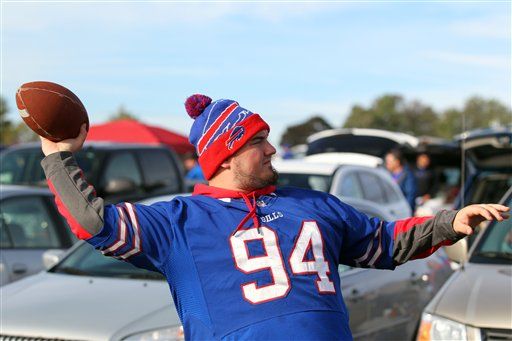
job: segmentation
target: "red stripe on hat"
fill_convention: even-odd
[[[238,106],[238,102],[234,102],[226,108],[208,129],[206,133],[200,139],[197,144],[198,155],[201,155],[211,139],[222,124],[229,116]]]
[[[202,170],[206,179],[210,180],[217,171],[221,164],[229,157],[234,154],[257,133],[262,130],[266,130],[270,131],[270,127],[258,114],[254,114],[236,124],[238,126],[242,126],[245,128],[245,132],[241,139],[236,141],[236,144],[230,149],[227,148],[226,141],[229,137],[232,129],[220,135],[218,139],[211,144],[207,150],[201,155],[200,155],[198,160]]]
[[[426,217],[414,217],[402,220],[396,221],[395,225],[394,234],[394,239],[397,239],[396,238],[399,233],[403,233],[408,231],[412,229],[416,225],[423,223],[423,222],[432,218],[434,218],[430,216]]]
[[[49,188],[55,197],[55,202],[57,206],[59,213],[65,218],[69,225],[72,232],[80,239],[88,239],[92,237],[92,236],[86,229],[81,226],[78,222],[71,214],[60,198],[52,182],[48,179],[47,181]]]

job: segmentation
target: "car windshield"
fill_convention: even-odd
[[[95,149],[88,147],[86,147],[74,154],[76,160],[79,166],[84,173],[86,178],[95,183],[98,179],[96,178],[99,173],[99,169],[103,163],[103,160],[105,156],[105,152],[100,150]]]
[[[479,263],[510,264],[512,264],[512,219],[507,219],[503,221],[491,223],[485,230],[483,235],[471,255],[470,262]],[[505,205],[510,207],[512,202],[511,195],[505,203]]]
[[[330,175],[308,174],[296,173],[279,173],[278,186],[290,186],[302,188],[306,189],[310,189],[325,192],[329,192],[331,186],[332,180],[332,176]]]
[[[5,184],[19,184],[45,186],[46,182],[44,173],[40,163],[44,156],[39,146],[38,147],[30,148],[8,151],[0,154],[0,183]],[[95,183],[98,172],[103,162],[105,152],[88,147],[86,147],[75,154],[75,158],[80,167],[84,172],[86,177],[93,183]]]
[[[120,278],[142,279],[153,280],[162,280],[165,278],[159,273],[138,268],[126,262],[102,255],[99,251],[95,250],[92,246],[86,243],[83,243],[70,254],[62,261],[49,271],[50,272],[75,275]]]

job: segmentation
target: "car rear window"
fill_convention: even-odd
[[[180,191],[180,181],[179,172],[169,153],[163,150],[147,150],[143,151],[139,151],[138,156],[140,159],[144,174],[145,184],[146,188],[153,194],[176,192]]]

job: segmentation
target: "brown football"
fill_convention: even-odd
[[[43,81],[24,83],[16,92],[16,102],[20,115],[26,124],[35,132],[39,135],[55,142],[78,136],[83,123],[87,123],[87,131],[89,128],[89,119],[85,107],[77,96],[67,88],[55,83]]]

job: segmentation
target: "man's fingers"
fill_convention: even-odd
[[[504,212],[506,212],[510,210],[510,207],[505,206],[500,204],[484,204],[490,206],[494,208],[499,211]]]
[[[79,138],[84,139],[87,134],[86,124],[84,124],[86,123],[82,124],[79,135],[78,136]]]
[[[487,220],[492,220],[493,218],[492,214],[489,211],[485,206],[486,205],[477,205],[475,213],[481,216]]]
[[[481,207],[488,211],[496,220],[501,221],[503,220],[503,218],[500,212],[497,208],[490,204],[482,204]],[[491,218],[492,219],[487,219],[489,220],[493,219]]]

